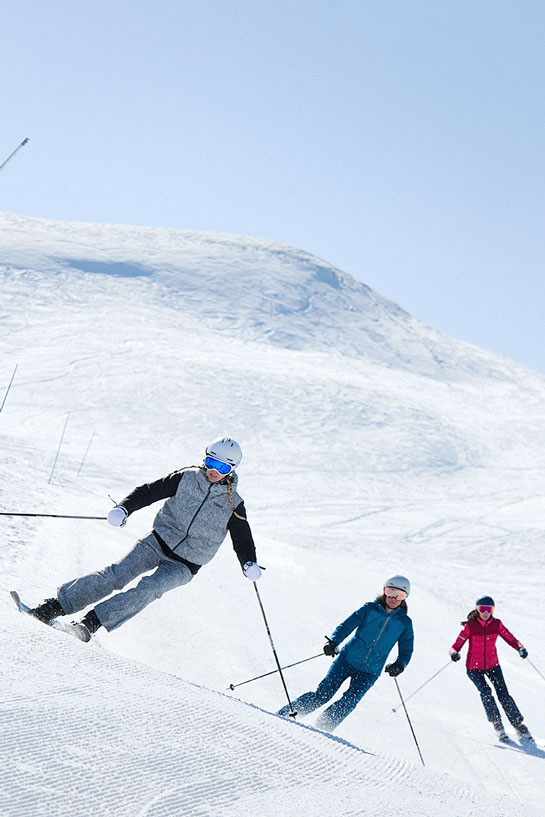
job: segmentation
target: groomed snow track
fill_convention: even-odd
[[[11,606],[6,592],[2,606],[5,624],[1,634],[3,690],[0,754],[3,771],[0,802],[1,817],[172,817],[178,815],[185,817],[271,817],[270,804],[274,802],[274,816],[373,817],[408,799],[420,801],[419,817],[471,817],[487,813],[487,792],[469,790],[463,783],[428,770],[395,757],[379,757],[305,725],[287,721],[223,693],[212,691],[115,656],[98,639],[87,646],[19,615]],[[516,817],[522,813],[520,801],[505,800],[505,808],[494,817]]]

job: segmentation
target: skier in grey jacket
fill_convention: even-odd
[[[237,492],[238,476],[234,471],[242,459],[240,445],[232,438],[222,437],[207,446],[202,466],[181,469],[155,482],[138,487],[108,513],[108,523],[122,527],[130,514],[159,500],[167,499],[155,517],[152,531],[137,543],[123,559],[103,569],[59,586],[56,598],[48,599],[30,612],[45,623],[59,616],[73,614],[109,596],[87,613],[77,626],[79,637],[86,641],[102,626],[108,631],[115,629],[169,590],[187,584],[202,566],[212,560],[229,531],[244,575],[254,582],[261,576],[261,569],[256,562],[255,548],[243,501]],[[112,594],[149,570],[154,572],[143,577],[136,586],[122,593]]]

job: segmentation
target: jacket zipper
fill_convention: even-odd
[[[188,537],[190,532],[191,527],[197,516],[202,508],[210,493],[213,484],[210,484],[207,490],[206,494],[198,508],[195,512],[188,526],[185,536],[177,543],[173,549],[175,551],[177,547],[183,543]]]
[[[374,649],[380,638],[390,619],[386,618],[382,627],[377,636],[377,637],[369,649],[369,650],[363,662],[363,664],[365,664],[367,660],[373,649]]]

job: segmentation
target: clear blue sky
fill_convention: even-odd
[[[488,348],[545,372],[545,277],[544,272],[545,162],[545,3],[541,0],[203,0],[98,0],[85,4],[74,0],[3,0],[1,16],[1,75],[0,162],[28,135],[30,141],[0,173],[0,210],[50,218],[218,231],[278,240],[310,251],[359,278],[418,317],[455,336]]]

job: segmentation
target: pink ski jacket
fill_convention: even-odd
[[[465,642],[469,640],[466,662],[467,669],[476,670],[485,670],[490,669],[499,664],[496,648],[496,640],[499,635],[511,646],[517,650],[523,646],[503,624],[500,620],[491,616],[486,622],[479,618],[467,622],[459,634],[451,648],[450,652],[459,652]]]

